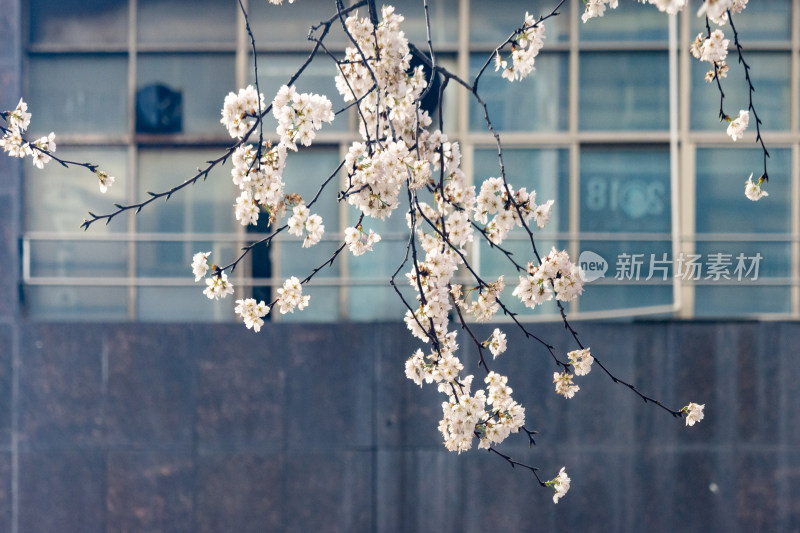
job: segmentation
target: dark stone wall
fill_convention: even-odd
[[[259,335],[239,325],[59,324],[19,323],[19,368],[0,367],[0,383],[17,380],[18,401],[0,404],[0,436],[8,436],[9,420],[18,420],[18,452],[0,454],[0,521],[17,524],[19,533],[162,532],[369,531],[520,531],[739,532],[800,530],[800,423],[798,412],[800,323],[663,323],[579,323],[581,337],[607,366],[673,407],[694,401],[706,404],[706,419],[692,429],[608,379],[597,367],[578,382],[582,389],[569,401],[553,393],[553,363],[545,350],[508,329],[510,351],[496,359],[497,371],[508,374],[516,398],[527,406],[527,426],[539,430],[536,447],[529,449],[525,437],[514,436],[500,449],[521,461],[540,467],[544,478],[552,478],[564,464],[573,480],[569,494],[555,506],[551,489],[539,488],[530,472],[511,468],[501,458],[477,449],[460,455],[445,452],[436,428],[443,398],[430,385],[421,390],[403,376],[403,363],[418,345],[400,324],[266,325]],[[562,352],[568,349],[562,325],[531,326]],[[465,362],[474,368],[475,353],[462,338]],[[18,487],[9,484],[11,470],[18,469]],[[12,490],[18,506],[12,513]],[[0,343],[9,342],[1,329]]]

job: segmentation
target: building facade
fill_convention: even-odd
[[[100,163],[119,180],[105,197],[89,173],[0,158],[0,258],[8,279],[0,287],[0,532],[427,531],[800,531],[800,419],[795,408],[800,372],[796,354],[800,308],[800,1],[752,1],[737,23],[756,86],[755,100],[770,151],[768,199],[752,204],[742,194],[747,175],[761,172],[761,156],[751,133],[733,145],[717,119],[718,95],[687,48],[700,28],[693,6],[671,21],[651,7],[626,2],[603,18],[580,23],[581,1],[567,0],[561,14],[547,23],[546,40],[533,77],[521,84],[487,76],[482,90],[502,137],[510,181],[557,201],[553,219],[540,240],[607,268],[570,311],[576,319],[620,319],[615,322],[575,322],[582,338],[617,374],[673,407],[691,400],[706,403],[707,420],[691,429],[595,372],[571,401],[553,394],[549,355],[510,337],[517,350],[501,361],[539,434],[535,448],[518,438],[504,450],[552,477],[566,464],[574,485],[560,505],[526,473],[477,450],[459,456],[444,451],[437,430],[441,397],[404,379],[403,362],[419,346],[397,321],[403,308],[386,283],[405,247],[402,219],[374,228],[384,236],[378,253],[337,263],[309,287],[313,305],[303,314],[278,317],[257,336],[234,322],[231,300],[211,304],[191,278],[189,262],[198,249],[228,256],[266,228],[245,233],[231,215],[235,192],[226,167],[168,203],[84,232],[78,228],[88,210],[98,212],[178,184],[231,143],[218,118],[224,95],[254,80],[248,42],[235,1],[0,1],[0,109],[11,109],[22,95],[33,113],[31,136],[55,130],[61,157]],[[439,61],[468,78],[529,11],[545,14],[551,5],[444,0],[431,3],[431,30]],[[262,90],[269,98],[308,53],[307,25],[332,13],[328,3],[303,0],[280,7],[249,0]],[[325,260],[355,215],[332,196],[321,213],[329,230],[323,243],[307,251],[290,238],[264,249],[233,279],[240,296],[264,297],[286,277]],[[496,175],[495,147],[470,99],[455,90],[440,110],[461,147],[469,180]],[[355,135],[355,116],[341,115],[287,168],[286,185],[306,195],[340,160]],[[570,346],[551,308],[523,317],[560,350]],[[297,88],[335,95],[331,63],[320,58]],[[741,73],[731,59],[724,106],[731,115],[748,104]],[[425,34],[421,2],[398,2],[410,39],[420,42]],[[146,124],[147,99],[162,92],[174,100],[167,122]],[[512,274],[485,249],[475,245],[470,257],[486,275]]]

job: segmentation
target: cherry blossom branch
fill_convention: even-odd
[[[472,84],[474,91],[477,91],[478,83],[485,70],[486,70],[491,62],[493,57],[497,56],[502,49],[509,44],[516,42],[516,37],[525,31],[538,26],[547,19],[560,15],[559,10],[566,0],[561,0],[550,13],[544,16],[540,16],[538,20],[532,25],[523,25],[510,34],[508,38],[491,53],[475,77]]]
[[[712,61],[713,79],[716,83],[720,95],[719,112],[719,117],[720,121],[724,121],[728,116],[724,111],[723,106],[725,95],[721,85],[720,72],[720,66],[717,61]],[[707,34],[707,39],[710,39],[712,34],[711,30],[709,17],[705,16],[705,23]]]
[[[65,168],[74,167],[80,167],[85,168],[95,174],[100,166],[96,164],[80,162],[63,159],[55,155],[52,151],[39,147],[35,142],[31,142],[28,138],[20,134],[21,144],[44,155],[49,157]],[[12,130],[0,124],[0,131],[5,135],[12,132]],[[0,117],[7,121],[8,112],[0,112]]]
[[[756,127],[756,142],[760,144],[763,154],[763,164],[764,168],[763,177],[764,181],[768,181],[767,160],[770,156],[763,139],[760,128],[762,122],[758,115],[755,107],[753,103],[753,94],[755,90],[750,74],[750,65],[745,61],[743,53],[743,48],[740,42],[738,33],[734,25],[732,13],[728,9],[728,20],[734,35],[734,42],[737,50],[738,58],[738,62],[743,65],[746,80],[749,88],[748,93],[749,101],[748,110],[752,112],[755,119]]]
[[[242,248],[242,253],[233,261],[227,265],[215,269],[216,276],[227,270],[233,273],[236,267],[250,252],[256,246],[263,244],[268,244],[280,233],[288,228],[288,224],[284,224],[265,237],[257,241],[251,243]],[[338,174],[346,161],[342,160],[333,172],[321,185],[312,199],[306,205],[310,208],[316,203],[322,192],[325,188]],[[332,260],[340,252],[337,250],[332,258],[326,261],[323,265],[330,263],[332,264]]]
[[[504,459],[509,463],[512,468],[519,466],[528,470],[532,472],[540,486],[544,487],[548,486],[541,480],[538,473],[539,469],[535,467],[519,462],[513,459],[509,456],[500,452],[494,447],[489,447],[488,451],[493,453]]]

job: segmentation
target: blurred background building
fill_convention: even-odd
[[[404,217],[371,226],[384,237],[376,253],[342,259],[316,276],[307,290],[313,303],[304,313],[273,315],[259,336],[235,323],[232,300],[209,302],[190,276],[191,255],[202,249],[221,263],[268,228],[243,229],[232,216],[236,191],[226,166],[169,201],[83,232],[78,227],[88,211],[105,213],[113,202],[130,203],[182,182],[231,144],[218,114],[225,94],[254,81],[250,43],[234,0],[0,0],[0,109],[12,109],[22,95],[33,113],[30,138],[56,131],[60,158],[98,163],[118,180],[105,196],[87,171],[0,158],[0,262],[7,277],[0,287],[0,532],[271,531],[800,531],[800,417],[797,413],[800,287],[800,0],[754,0],[735,20],[756,87],[754,98],[770,153],[768,198],[757,203],[744,199],[744,181],[763,170],[753,122],[745,137],[733,145],[718,119],[719,93],[702,79],[706,67],[689,56],[688,46],[705,27],[696,15],[697,1],[672,21],[654,8],[624,0],[603,18],[581,23],[582,1],[566,0],[561,15],[546,22],[546,39],[532,78],[511,84],[489,69],[480,86],[502,139],[509,180],[555,202],[553,219],[537,241],[542,250],[557,245],[605,272],[570,309],[584,341],[619,374],[677,409],[689,401],[706,403],[707,420],[690,430],[596,372],[583,380],[577,397],[567,402],[552,392],[550,356],[519,338],[500,364],[541,436],[532,452],[522,438],[508,445],[516,459],[539,466],[552,478],[565,463],[574,480],[572,490],[557,507],[531,477],[482,452],[456,456],[444,451],[436,430],[441,399],[433,389],[420,392],[402,374],[403,363],[417,346],[398,321],[405,308],[386,282],[405,252]],[[439,62],[466,78],[475,75],[494,48],[530,13],[547,14],[555,2],[430,1],[431,33]],[[334,14],[332,1],[302,0],[282,7],[246,0],[257,44],[259,84],[269,100],[309,52],[308,26]],[[331,189],[319,203],[327,231],[323,242],[307,251],[291,236],[259,249],[233,279],[239,296],[270,299],[272,287],[325,261],[357,216]],[[451,86],[440,110],[449,136],[461,142],[464,171],[472,181],[498,175],[495,142],[467,94]],[[286,188],[309,196],[337,165],[356,136],[355,115],[344,113],[320,133],[313,147],[287,159]],[[298,90],[326,93],[339,109],[332,62],[321,55],[297,84]],[[563,352],[571,348],[552,306],[532,312],[511,306]],[[724,88],[727,114],[748,108],[748,88],[734,53]],[[426,41],[422,1],[395,1],[410,41]],[[488,247],[475,244],[470,259],[488,277],[515,275]],[[524,258],[525,240],[511,235],[508,246]],[[341,31],[327,38],[332,51],[344,51]]]

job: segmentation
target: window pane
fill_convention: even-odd
[[[789,313],[791,309],[790,297],[791,293],[787,287],[763,286],[700,286],[695,289],[695,315],[699,317],[712,316],[717,318],[750,316],[755,314],[772,313]]]
[[[733,20],[739,34],[741,42],[746,44],[756,40],[772,41],[785,40],[790,40],[792,17],[791,10],[792,2],[784,0],[758,0],[748,2],[744,11],[734,16]],[[705,18],[691,16],[692,39],[699,33],[706,34]],[[729,25],[720,27],[733,44],[733,34]],[[695,14],[702,4],[701,0],[693,0],[691,13]],[[712,32],[718,27],[711,23]],[[728,61],[731,65],[736,61]]]
[[[46,320],[90,320],[107,321],[126,320],[128,316],[128,289],[123,287],[63,286],[28,286],[25,291],[27,310],[31,317]]]
[[[31,132],[44,132],[98,134],[109,133],[124,134],[127,130],[128,102],[127,75],[127,57],[123,55],[43,55],[30,58],[28,83],[29,91],[29,108],[34,112]]]
[[[517,0],[503,2],[501,10],[495,2],[489,2],[473,0],[470,4],[470,39],[473,44],[483,44],[495,47],[502,42],[516,29],[523,25],[526,12],[537,17],[548,15],[557,2],[551,4],[534,3]],[[563,42],[569,39],[569,24],[570,18],[569,1],[559,10],[560,14],[545,21],[545,42]]]
[[[204,242],[186,241],[172,242],[164,241],[138,242],[136,246],[137,260],[137,275],[141,277],[154,277],[158,278],[173,277],[185,281],[194,279],[190,265],[194,254],[198,252],[212,252],[209,258],[210,263],[222,265],[228,264],[240,255],[243,243],[234,241]],[[206,286],[201,282],[196,282],[202,290]]]
[[[273,309],[270,313],[272,320],[277,320],[285,322],[329,322],[338,320],[340,316],[339,308],[340,294],[340,290],[339,286],[303,285],[303,295],[309,295],[310,299],[308,307],[301,311],[297,311],[281,315],[278,308]]]
[[[127,2],[110,2],[106,0],[30,0],[30,39],[33,44],[71,44],[75,45],[88,44],[114,44],[122,46],[127,45],[128,27],[128,9]]]
[[[349,319],[359,321],[398,321],[403,317],[408,309],[393,288],[389,286],[387,277],[385,286],[364,286],[358,285],[349,287]],[[418,304],[414,291],[408,284],[405,277],[399,274],[396,282],[407,303],[413,307]]]
[[[143,232],[182,232],[233,233],[240,227],[234,216],[234,204],[240,190],[232,183],[229,164],[224,166],[219,165],[212,170],[205,181],[201,180],[175,194],[168,201],[160,200],[147,206],[137,218],[137,228]],[[183,182],[196,174],[198,167],[205,167],[205,162],[220,157],[224,150],[174,149],[142,149],[139,153],[139,169],[140,179],[137,196],[141,199],[147,198],[147,191],[162,192]]]
[[[489,115],[495,128],[499,130],[524,131],[546,131],[563,130],[567,129],[568,103],[568,71],[567,54],[542,52],[536,59],[536,70],[524,80],[512,83],[502,77],[501,72],[495,72],[493,66],[488,67],[479,83],[479,93],[488,106]],[[483,109],[474,99],[470,97],[470,130],[475,131],[486,131],[486,125]],[[471,59],[471,76],[476,76],[489,54],[474,54]]]
[[[580,104],[579,127],[585,130],[669,130],[668,65],[667,52],[583,52],[580,56]]]
[[[668,41],[668,17],[653,6],[630,2],[620,2],[617,8],[607,10],[605,16],[591,19],[585,23],[579,24],[580,32],[580,40],[585,41]]]
[[[39,240],[30,242],[30,268],[32,277],[66,277],[123,278],[128,277],[128,249],[127,242],[91,241],[66,241]]]
[[[290,5],[272,5],[265,1],[251,2],[248,14],[257,45],[276,43],[282,46],[291,46],[301,50],[312,48],[314,43],[307,40],[310,27],[337,14],[335,3],[325,0],[308,0]],[[434,45],[457,42],[458,20],[458,0],[439,0],[435,2],[428,2],[432,41]],[[409,40],[423,50],[427,49],[427,39],[423,3],[415,0],[397,0],[388,4],[395,6],[395,12],[404,17],[401,27]],[[340,47],[349,40],[344,34],[341,28],[341,24],[337,19],[323,42],[328,47]],[[367,8],[363,7],[357,12],[361,18],[368,16]],[[314,35],[321,36],[321,28]]]
[[[239,4],[234,0],[138,0],[137,35],[139,43],[228,43],[233,46],[236,39],[236,15]]]
[[[273,5],[266,1],[250,2],[248,14],[251,28],[258,46],[269,44],[279,44],[285,46],[296,47],[300,50],[310,50],[315,44],[307,40],[310,27],[332,17],[336,14],[335,3],[325,0],[307,0],[302,2],[298,1],[290,5]],[[341,46],[345,41],[345,37],[341,28],[341,23],[336,21],[323,42],[328,47],[335,45]],[[362,17],[366,16],[366,8],[361,8],[360,13]],[[321,29],[315,35],[321,35]]]
[[[432,42],[434,45],[448,43],[456,44],[458,40],[458,34],[459,4],[458,0],[438,0],[434,2],[428,2],[428,7]],[[424,3],[417,0],[395,0],[387,3],[395,7],[395,12],[405,17],[401,27],[409,41],[415,44],[422,50],[427,50],[427,34],[425,20]]]
[[[746,52],[746,59],[751,67],[750,75],[756,90],[753,94],[753,103],[762,122],[761,130],[786,130],[790,127],[789,116],[791,85],[789,80],[790,72],[790,53],[778,53]],[[692,59],[691,116],[690,123],[692,129],[725,132],[728,123],[721,123],[719,119],[720,95],[715,82],[709,83],[704,81],[705,74],[709,69],[709,64]],[[749,109],[749,90],[744,78],[743,68],[739,65],[734,55],[729,54],[728,61],[730,68],[727,78],[722,79],[722,87],[725,95],[724,104],[724,112],[735,118],[740,109]],[[749,130],[755,131],[755,119],[751,116]]]
[[[80,226],[90,210],[97,214],[109,213],[115,203],[126,202],[127,174],[127,158],[125,149],[95,148],[79,149],[58,149],[57,156],[67,160],[100,164],[101,169],[116,177],[116,181],[104,196],[100,191],[97,177],[84,168],[64,168],[53,160],[42,169],[38,169],[29,164],[25,164],[26,207],[24,211],[26,230],[72,233],[80,231]],[[88,231],[93,234],[126,231],[128,216],[120,214],[109,225],[102,222],[94,223]]]
[[[698,233],[711,232],[738,233],[790,232],[790,150],[774,148],[770,150],[768,168],[771,179],[764,189],[769,191],[770,196],[758,202],[749,201],[744,195],[744,185],[751,171],[757,177],[762,171],[762,152],[754,148],[737,148],[715,149],[697,149],[696,156],[696,203],[696,229]]]
[[[234,87],[234,56],[225,54],[202,55],[176,54],[157,55],[143,54],[138,59],[138,76],[137,91],[149,85],[165,85],[174,91],[180,92],[182,96],[181,113],[183,132],[227,136],[225,129],[220,122],[220,113],[225,97]]]
[[[580,229],[587,232],[669,232],[671,228],[669,152],[668,147],[641,148],[592,147],[581,148],[581,212]]]
[[[235,305],[234,298],[230,295],[225,299],[213,301],[208,299],[202,292],[205,286],[198,283],[197,287],[140,287],[137,291],[137,318],[144,321],[177,322],[190,320],[197,321],[232,321],[236,319],[233,309]]]

